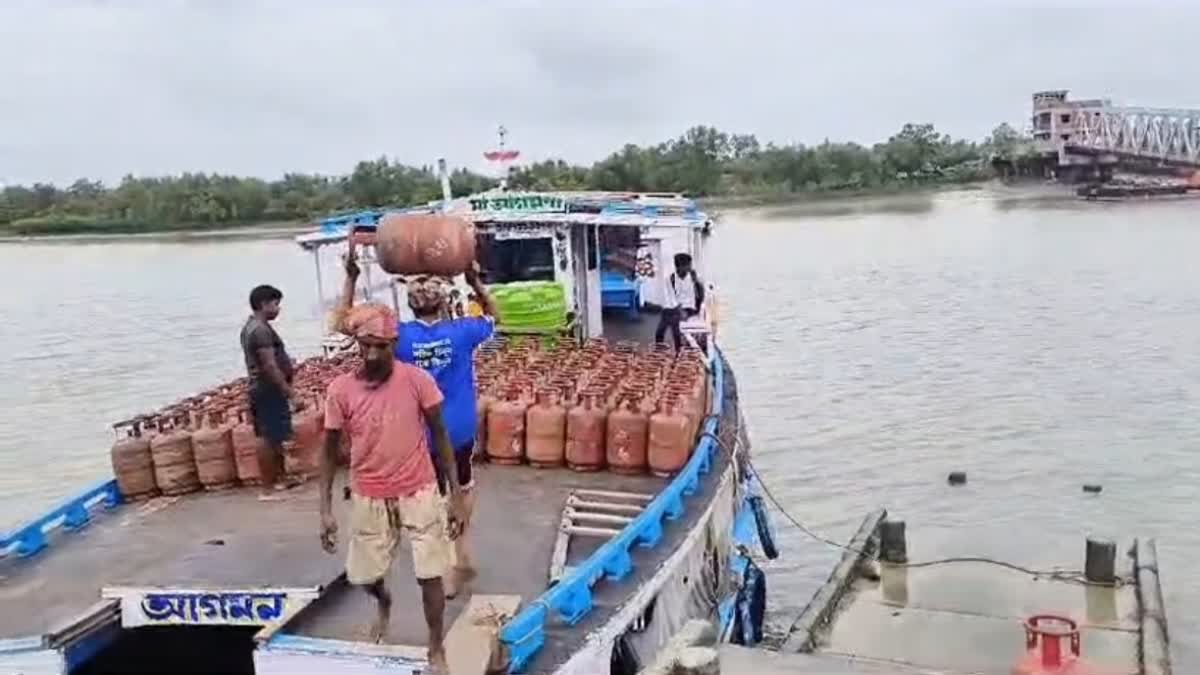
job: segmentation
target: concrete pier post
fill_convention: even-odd
[[[906,529],[905,521],[888,519],[882,522],[880,532],[880,560],[885,563],[902,564],[907,562]]]
[[[908,606],[908,568],[901,566],[892,566],[884,565],[880,572],[881,583],[880,587],[882,595],[885,601],[897,606]]]
[[[1116,580],[1115,562],[1116,558],[1116,543],[1106,539],[1095,539],[1089,537],[1086,542],[1085,568],[1085,578],[1092,583],[1107,584],[1114,584]]]

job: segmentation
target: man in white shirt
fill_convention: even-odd
[[[656,343],[664,342],[666,330],[670,328],[676,352],[682,348],[683,338],[680,326],[681,322],[694,316],[700,312],[704,299],[704,287],[692,268],[692,258],[687,252],[674,255],[675,272],[669,276],[665,285],[663,306],[655,336]]]

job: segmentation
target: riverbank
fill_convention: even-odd
[[[952,191],[967,191],[984,189],[994,181],[983,180],[964,183],[933,183],[914,185],[904,185],[896,184],[869,188],[783,192],[771,192],[704,197],[698,200],[705,209],[732,209],[783,206],[805,203],[833,202],[897,196],[917,196]]]
[[[1008,182],[994,179],[960,184],[945,184],[893,189],[780,194],[707,199],[702,201],[705,208],[717,218],[734,211],[740,218],[751,217],[769,220],[857,215],[876,213],[920,213],[932,210],[939,198],[956,195],[964,199],[976,199],[994,202],[1001,209],[1021,207],[1052,207],[1072,204],[1078,200],[1070,188],[1053,182],[1024,180]]]
[[[104,241],[172,240],[191,241],[210,239],[258,239],[293,236],[311,230],[313,226],[309,223],[273,221],[255,225],[234,225],[219,227],[201,227],[167,226],[162,229],[135,231],[101,231],[25,234],[8,234],[6,226],[0,226],[0,244],[43,242],[85,243]]]
[[[1042,181],[1005,182],[995,179],[983,181],[882,187],[866,189],[764,193],[705,197],[698,200],[702,208],[716,215],[729,211],[752,211],[767,216],[829,216],[878,211],[919,211],[929,207],[934,196],[947,193],[974,193],[1003,202],[1022,203],[1078,199],[1068,187]],[[37,242],[75,242],[138,240],[185,240],[241,238],[256,239],[292,236],[312,229],[311,223],[300,221],[268,221],[260,224],[215,226],[201,225],[128,226],[114,225],[110,230],[97,225],[85,228],[56,231],[46,229],[27,233],[11,232],[13,226],[0,225],[0,243]]]

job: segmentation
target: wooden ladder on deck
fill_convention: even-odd
[[[556,541],[552,554],[549,572],[549,582],[552,586],[575,569],[567,564],[571,536],[608,540],[620,533],[624,527],[634,520],[655,497],[642,493],[585,489],[576,489],[569,493],[564,507]]]

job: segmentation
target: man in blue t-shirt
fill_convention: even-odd
[[[444,421],[455,453],[458,481],[463,490],[466,515],[462,533],[454,542],[455,553],[454,578],[447,581],[447,594],[453,598],[461,585],[476,575],[466,543],[466,533],[475,503],[472,458],[477,450],[474,446],[477,427],[476,396],[473,357],[475,349],[494,335],[495,305],[480,280],[478,264],[474,264],[464,275],[481,305],[484,316],[452,318],[452,311],[447,307],[448,285],[441,277],[421,276],[408,279],[406,286],[409,305],[416,317],[414,321],[400,322],[398,339],[395,353],[397,360],[418,366],[433,376],[444,397],[442,408]],[[351,255],[346,262],[347,277],[343,295],[343,307],[350,307],[359,270]],[[435,453],[433,459],[438,475],[439,488],[445,495],[446,477]]]

